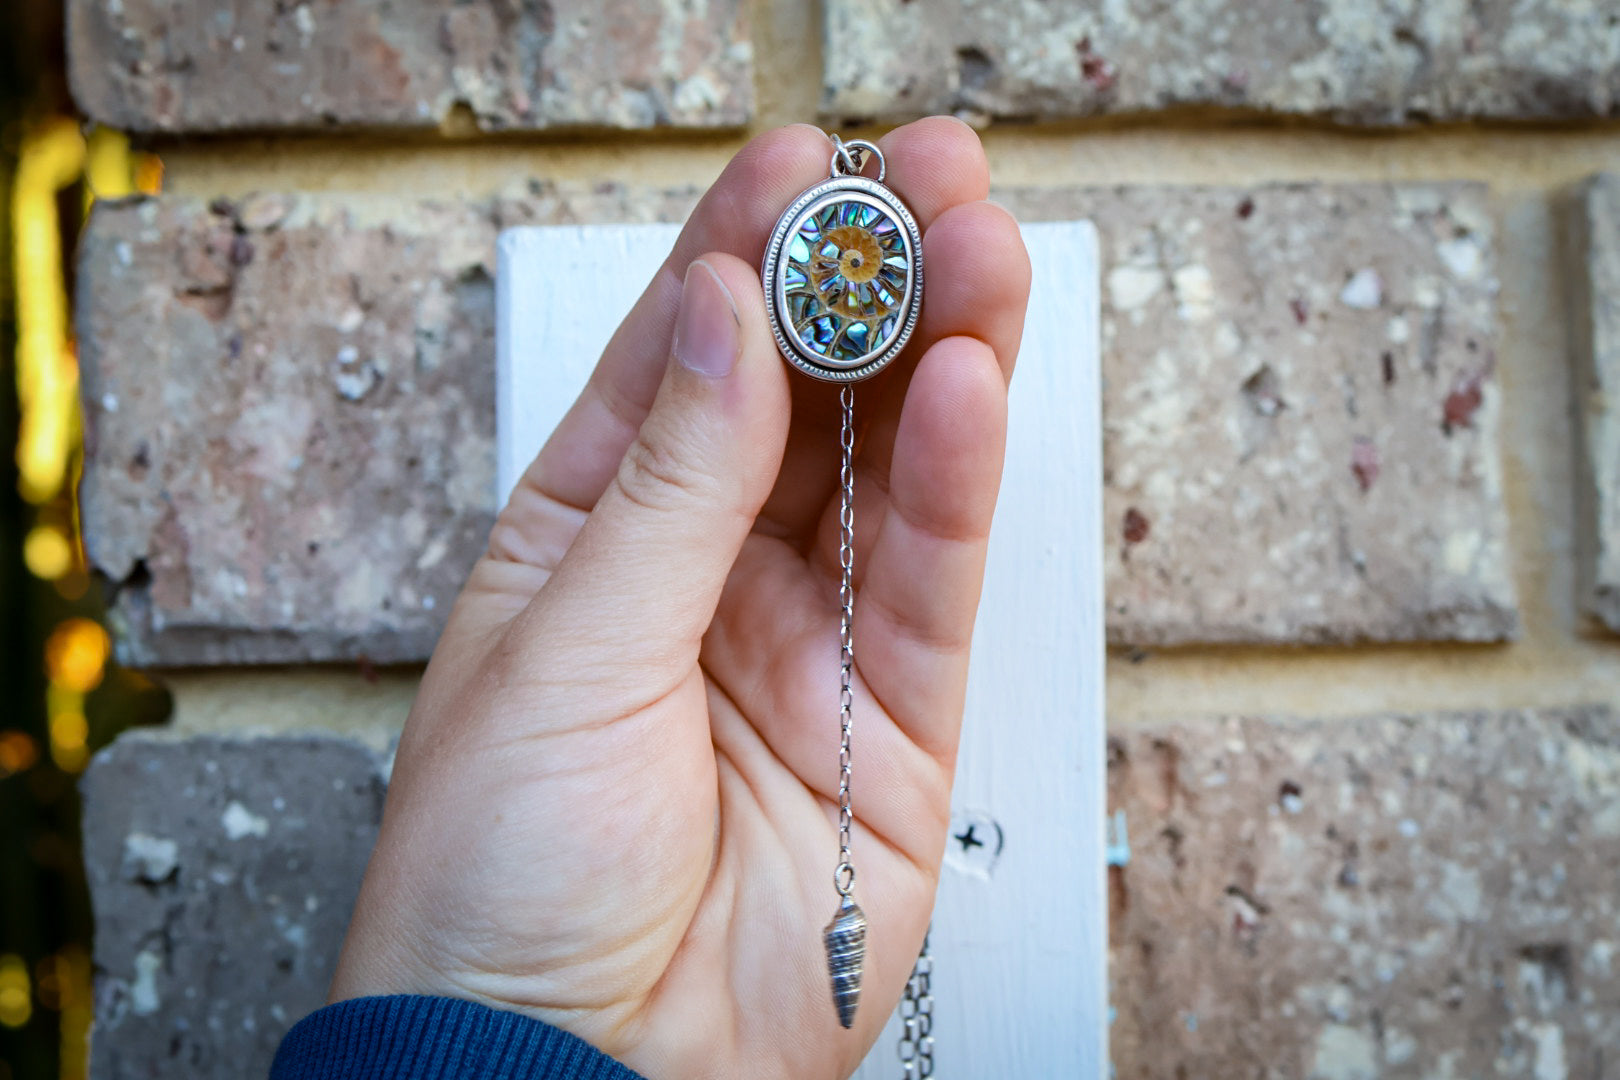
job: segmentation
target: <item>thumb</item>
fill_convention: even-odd
[[[576,645],[601,659],[686,670],[695,660],[726,579],[779,471],[790,422],[788,376],[767,323],[758,272],[734,256],[711,252],[687,268],[670,356],[656,398],[616,473],[548,582],[518,622],[557,627],[566,644],[547,633],[547,650]]]

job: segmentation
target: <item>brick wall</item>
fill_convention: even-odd
[[[1620,93],[1620,22],[1601,5],[1485,0],[1463,7],[1192,0],[1153,20],[1098,2],[1041,5],[877,0],[557,3],[433,8],[339,0],[255,11],[206,0],[69,0],[71,70],[80,105],[93,119],[148,135],[167,165],[164,197],[97,208],[81,254],[79,328],[89,443],[82,498],[90,557],[112,587],[122,656],[167,672],[176,712],[166,732],[119,742],[88,777],[87,847],[100,922],[96,1074],[240,1075],[245,1030],[261,1058],[295,1016],[318,1002],[353,887],[311,893],[307,881],[356,879],[416,672],[493,515],[492,282],[493,237],[508,222],[676,220],[751,131],[807,117],[845,132],[945,109],[982,126],[998,198],[1025,218],[1093,216],[1103,235],[1110,798],[1127,816],[1134,859],[1112,873],[1113,1058],[1121,1077],[1599,1077],[1620,1055],[1615,866],[1620,857],[1620,488],[1620,177]]]

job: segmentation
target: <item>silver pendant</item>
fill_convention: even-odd
[[[853,695],[853,456],[854,450],[853,383],[872,376],[902,351],[917,324],[922,300],[923,272],[921,233],[910,211],[883,182],[887,170],[880,149],[864,139],[845,143],[834,134],[829,179],[806,190],[784,211],[770,238],[762,270],[768,316],[781,353],[799,370],[818,379],[840,382],[841,430],[840,513],[839,858],[833,879],[840,906],[823,933],[832,997],[839,1024],[852,1027],[859,1002],[866,950],[867,920],[853,896],[851,780]],[[877,161],[876,180],[860,175],[867,154]]]
[[[840,1024],[847,1029],[852,1026],[859,1002],[864,965],[867,922],[863,912],[850,896],[844,896],[836,915],[823,931],[833,1001]]]
[[[820,380],[857,382],[876,373],[902,350],[916,326],[921,306],[923,271],[921,232],[909,210],[882,181],[887,171],[878,147],[863,140],[844,143],[835,136],[829,179],[804,191],[781,216],[767,246],[762,276],[769,318],[782,355],[800,370]],[[867,153],[878,161],[877,179],[859,175]]]

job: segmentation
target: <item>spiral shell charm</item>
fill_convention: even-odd
[[[823,931],[833,1000],[840,1025],[847,1030],[852,1026],[859,1003],[866,948],[867,922],[862,909],[850,897],[845,896],[836,915]]]

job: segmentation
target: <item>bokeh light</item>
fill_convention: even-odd
[[[55,526],[41,524],[33,527],[26,536],[24,543],[24,563],[34,576],[47,581],[54,581],[68,574],[74,567],[73,546],[64,533]]]
[[[22,1027],[32,1017],[32,997],[28,968],[22,957],[9,953],[0,956],[0,1025],[12,1028]]]
[[[89,619],[75,616],[60,623],[45,642],[45,659],[47,674],[51,684],[83,695],[96,688],[102,681],[111,646],[110,638],[103,626]]]
[[[88,722],[82,711],[64,710],[52,713],[49,719],[52,761],[65,772],[76,773],[83,769],[89,757],[88,740]]]
[[[16,372],[20,414],[16,456],[19,491],[29,503],[42,504],[61,490],[79,433],[78,368],[69,337],[69,315],[59,217],[56,205],[57,192],[79,180],[85,163],[85,140],[74,120],[57,116],[25,133],[12,189],[12,232],[14,252],[17,335]]]
[[[164,169],[157,156],[133,150],[126,135],[72,117],[58,70],[47,59],[40,90],[0,101],[0,241],[8,249],[0,259],[0,319],[15,379],[15,422],[15,489],[8,518],[0,516],[0,551],[12,552],[19,590],[0,592],[23,646],[7,675],[22,698],[0,727],[0,781],[8,784],[0,804],[9,830],[0,830],[0,872],[0,929],[8,953],[0,957],[0,1032],[8,1036],[0,1078],[54,1076],[80,1080],[88,1075],[88,1034],[93,1010],[89,911],[78,842],[79,811],[73,778],[121,727],[162,717],[166,698],[149,680],[115,668],[79,532],[78,482],[83,460],[79,370],[72,328],[75,241],[95,200],[159,193]]]
[[[25,771],[33,766],[39,758],[39,748],[35,739],[27,733],[19,730],[0,731],[0,779]]]
[[[88,1071],[89,1032],[93,1016],[92,987],[92,962],[88,949],[78,944],[68,944],[56,956],[56,966],[61,1047],[60,1074],[64,1078],[86,1076]]]

